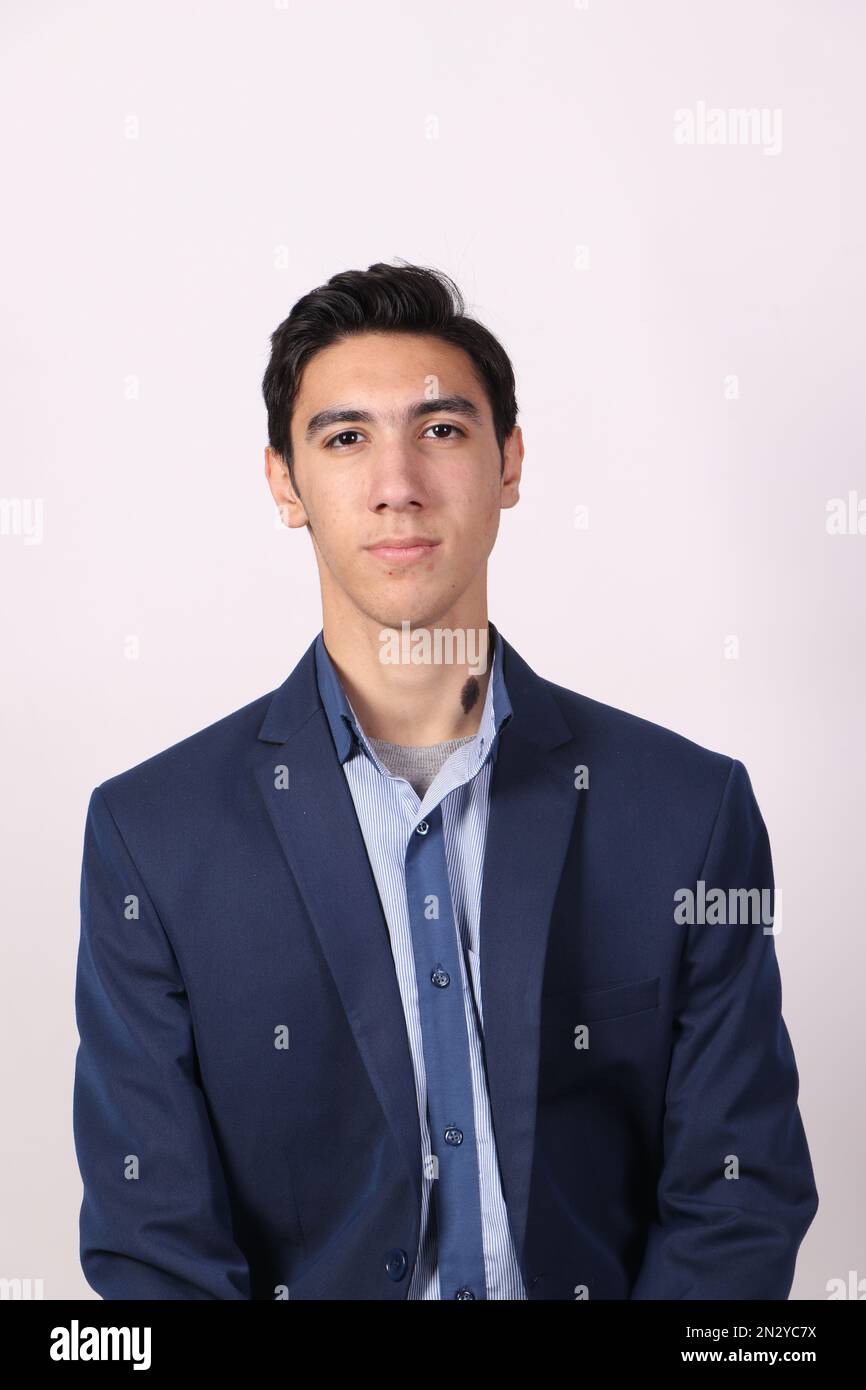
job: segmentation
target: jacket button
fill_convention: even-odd
[[[405,1275],[408,1263],[406,1252],[401,1249],[391,1249],[386,1256],[385,1270],[389,1278],[396,1282],[401,1280]]]

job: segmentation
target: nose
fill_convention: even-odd
[[[413,506],[424,506],[427,501],[427,481],[425,474],[424,460],[402,440],[394,440],[383,443],[371,461],[370,467],[368,499],[371,510],[376,510],[384,505],[398,511]]]

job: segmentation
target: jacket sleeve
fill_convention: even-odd
[[[797,1103],[799,1079],[790,1038],[781,1013],[781,984],[773,934],[751,912],[737,911],[739,925],[689,924],[680,968],[663,1129],[663,1164],[657,1191],[657,1210],[631,1300],[786,1300],[791,1290],[798,1248],[817,1210],[818,1200],[809,1151]],[[728,904],[732,888],[768,890],[768,904],[774,901],[774,880],[768,836],[744,765],[733,760],[700,875],[707,894],[720,887]]]
[[[249,1269],[233,1238],[229,1198],[196,1067],[190,1008],[177,959],[100,787],[91,793],[86,822],[81,880],[81,927],[75,991],[76,1016],[80,1040],[74,1070],[73,1133],[84,1192],[80,1213],[80,1259],[88,1284],[105,1299],[250,1299]]]

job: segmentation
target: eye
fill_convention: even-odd
[[[361,431],[354,429],[347,429],[334,436],[323,444],[325,448],[336,452],[353,447],[358,438],[362,437]],[[435,437],[443,441],[447,441],[456,435],[466,438],[466,432],[458,426],[450,422],[435,422],[427,427],[424,432],[425,437],[430,430],[443,430],[453,432],[448,434],[439,434]]]
[[[442,429],[454,431],[459,435],[465,437],[465,431],[459,427],[449,422],[437,422],[427,427],[429,429]],[[448,439],[452,437],[451,435],[440,435],[436,438],[444,439]],[[427,430],[423,431],[426,435]]]
[[[349,429],[341,432],[326,443],[324,447],[328,449],[333,449],[337,440],[342,440],[349,436],[358,436],[361,431]],[[342,445],[341,448],[347,447],[351,447],[351,445]],[[334,451],[340,451],[338,449]]]

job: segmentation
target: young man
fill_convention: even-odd
[[[774,888],[768,837],[743,764],[538,676],[488,619],[486,573],[502,510],[517,504],[523,451],[511,364],[498,341],[469,317],[450,279],[424,267],[378,265],[338,275],[300,300],[275,333],[263,385],[268,414],[267,481],[288,527],[308,529],[322,587],[323,627],[281,687],[93,790],[85,834],[77,1007],[80,1035],[74,1104],[76,1147],[84,1180],[80,1258],[89,1284],[107,1299],[785,1299],[818,1196],[797,1103],[798,1073],[783,1015],[771,915],[718,910],[765,901]]]

